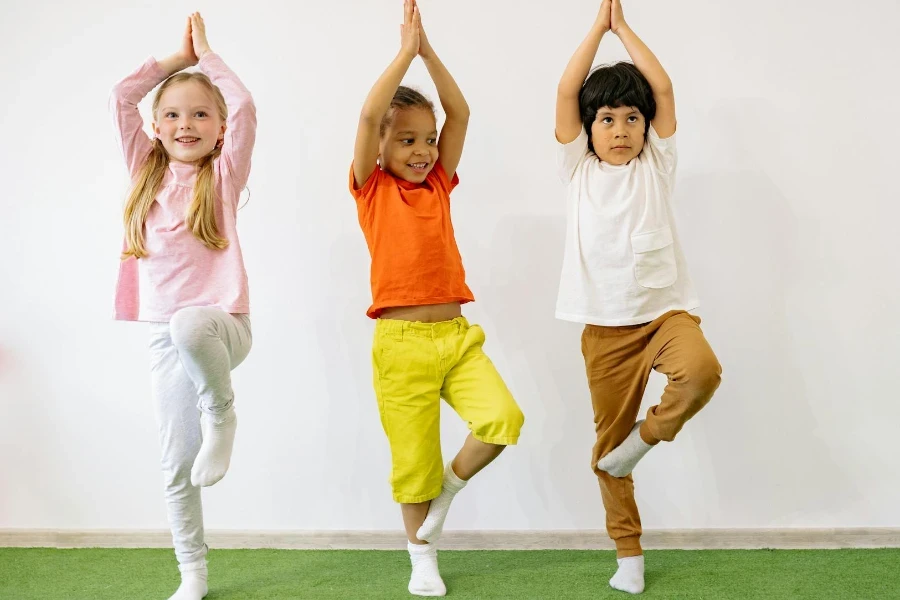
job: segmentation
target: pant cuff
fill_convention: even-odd
[[[401,493],[393,493],[393,498],[397,503],[406,504],[416,504],[432,500],[438,497],[441,493],[442,487],[438,487],[437,490],[430,493],[418,495],[405,494]]]
[[[507,446],[512,445],[516,445],[518,440],[518,436],[494,437],[489,437],[480,435],[473,432],[472,435],[476,440],[489,444]]]
[[[642,440],[647,444],[653,446],[662,441],[652,434],[649,429],[648,421],[645,420],[641,425],[639,429],[639,433]]]
[[[616,545],[617,554],[617,558],[623,558],[635,556],[639,556],[643,554],[642,548],[640,542],[640,535],[625,537],[614,540]]]

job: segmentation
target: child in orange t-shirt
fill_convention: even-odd
[[[465,281],[465,273],[455,239],[449,211],[450,194],[458,182],[456,171],[462,152],[470,112],[461,91],[429,43],[422,28],[416,0],[405,0],[400,52],[372,88],[361,112],[349,185],[357,204],[358,216],[372,257],[371,278],[373,302],[366,315],[377,320],[373,348],[374,384],[382,422],[392,451],[391,484],[395,501],[400,502],[412,565],[409,592],[421,596],[442,596],[447,592],[439,573],[434,543],[440,537],[451,500],[467,481],[497,457],[506,446],[517,442],[524,417],[498,372],[482,350],[485,335],[479,326],[470,324],[461,315],[460,304],[475,300]],[[441,396],[467,423],[471,432],[456,457],[443,468],[439,424]],[[416,56],[421,56],[437,88],[447,118],[438,137],[433,106],[423,95],[399,84]]]

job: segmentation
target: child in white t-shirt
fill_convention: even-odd
[[[620,0],[603,0],[593,27],[568,64],[558,87],[556,126],[561,177],[568,187],[566,242],[556,317],[585,324],[582,345],[594,411],[597,436],[591,462],[600,484],[609,535],[616,543],[619,567],[609,585],[625,592],[640,593],[645,588],[640,518],[634,499],[632,469],[658,441],[671,441],[685,423],[708,402],[720,383],[721,367],[699,327],[700,319],[688,313],[699,305],[678,238],[671,204],[677,159],[675,144],[676,117],[671,81],[657,59],[624,21]],[[608,30],[620,37],[634,63],[623,62],[590,70],[601,39]],[[649,409],[646,420],[636,421],[650,372],[654,369],[668,376],[668,384],[659,404]]]

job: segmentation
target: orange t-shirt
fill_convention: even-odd
[[[349,188],[357,203],[358,216],[371,256],[371,285],[373,302],[366,315],[377,319],[382,310],[389,307],[437,304],[457,301],[463,303],[473,301],[475,297],[465,283],[465,274],[450,218],[450,193],[459,182],[457,175],[450,181],[441,163],[437,162],[422,184],[412,183],[394,176],[378,166],[360,189],[356,189],[352,166],[350,171]]]

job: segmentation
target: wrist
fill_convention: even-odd
[[[202,59],[205,56],[212,53],[212,50],[208,47],[206,47],[206,48],[197,53],[198,59]]]
[[[418,53],[414,51],[410,51],[404,48],[402,48],[398,54],[397,59],[405,62],[410,63],[415,59]]]
[[[592,29],[592,33],[602,35],[609,31],[610,31],[610,26],[609,19],[605,17],[605,19],[598,15],[593,25]]]
[[[617,29],[613,30],[613,33],[618,36],[625,35],[632,32],[630,28],[627,24],[623,23]]]
[[[193,63],[180,53],[176,53],[158,62],[164,65],[164,69],[173,74],[193,66]]]

